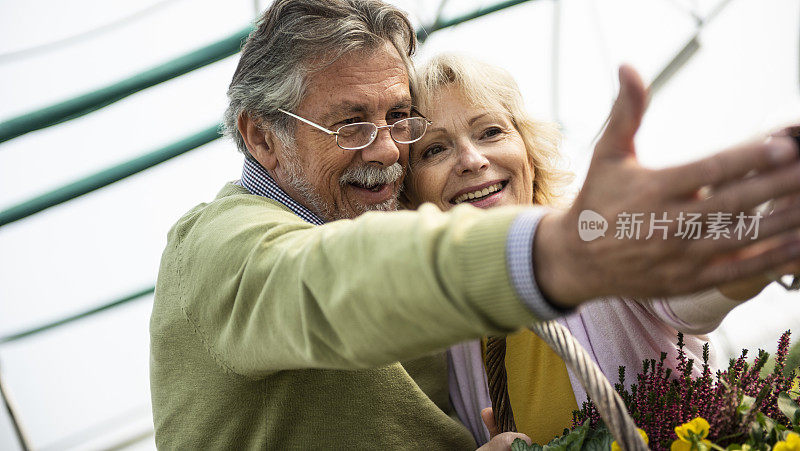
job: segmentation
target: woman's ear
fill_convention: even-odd
[[[252,118],[248,113],[242,113],[237,120],[237,127],[251,156],[257,160],[264,168],[270,171],[274,171],[278,163],[274,144],[276,140],[272,131],[262,125],[261,121],[256,118]]]

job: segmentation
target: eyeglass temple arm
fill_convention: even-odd
[[[428,125],[432,125],[434,123],[426,117],[421,113],[418,111],[416,107],[412,107],[411,110],[412,114],[416,114],[418,117],[422,118],[426,121]]]
[[[278,111],[282,112],[305,123],[318,129],[330,135],[337,135],[338,133],[327,129],[315,123],[308,120],[297,115],[282,109],[278,109]]]

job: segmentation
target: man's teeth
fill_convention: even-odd
[[[455,204],[458,204],[468,200],[484,197],[499,191],[502,189],[502,183],[498,183],[482,189],[472,192],[462,194],[457,197],[454,201]]]
[[[368,186],[356,183],[351,184],[357,187],[374,192],[378,192],[378,191],[382,190],[385,185],[386,184],[380,184]]]

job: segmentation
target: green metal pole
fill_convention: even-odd
[[[499,2],[484,8],[481,8],[469,13],[444,21],[439,22],[429,27],[423,27],[416,32],[417,39],[422,44],[432,33],[442,29],[450,27],[499,11],[532,0],[506,0],[508,1]]]
[[[8,224],[103,187],[156,165],[162,162],[207,143],[219,137],[215,126],[164,148],[127,162],[86,177],[82,179],[14,206],[0,213],[0,226]],[[426,32],[419,30],[418,35],[423,34],[426,38],[430,33],[474,19],[530,0],[512,0],[499,3],[491,7],[478,10],[471,13],[442,22]],[[197,63],[196,59],[188,56],[183,58],[191,59]],[[4,124],[0,124],[1,131]],[[218,50],[217,55],[222,54]],[[222,47],[222,43],[217,43]]]
[[[220,137],[219,130],[220,125],[215,125],[163,148],[99,172],[9,208],[0,212],[0,226],[5,225],[32,215],[123,179],[208,143]]]
[[[224,39],[116,83],[79,96],[0,123],[0,143],[4,142],[27,133],[61,123],[100,109],[135,93],[238,53],[242,42],[253,28],[248,27]]]
[[[151,286],[119,299],[99,306],[83,312],[46,324],[24,331],[3,337],[0,337],[0,345],[18,340],[78,320],[101,312],[133,301],[143,297],[154,293],[155,287]]]
[[[242,44],[253,28],[247,27],[220,41],[194,51],[169,62],[105,87],[30,113],[10,119],[0,124],[0,143],[4,142],[27,133],[41,129],[70,120],[100,109],[126,97],[140,91],[238,53]],[[465,22],[531,0],[511,0],[498,3],[449,20],[434,24],[427,28],[423,28],[417,31],[417,37],[421,43],[433,32]]]

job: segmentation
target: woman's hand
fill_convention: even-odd
[[[510,450],[511,444],[518,438],[524,440],[528,445],[532,445],[532,441],[526,434],[510,432],[499,433],[493,414],[493,409],[489,407],[481,410],[481,416],[490,434],[490,441],[477,449],[480,451],[499,451]]]

